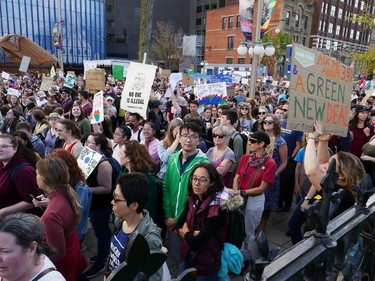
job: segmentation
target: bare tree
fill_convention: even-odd
[[[177,28],[173,23],[160,21],[156,23],[156,28],[152,34],[151,51],[151,58],[154,63],[156,62],[164,68],[172,70],[179,70],[179,67],[182,62],[183,58],[182,52],[183,46],[183,32],[181,28]]]
[[[141,12],[140,17],[140,29],[139,40],[138,61],[142,63],[144,53],[147,53],[148,57],[150,56],[150,46],[152,31],[153,8],[154,0],[141,0],[140,9]]]

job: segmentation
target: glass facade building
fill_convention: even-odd
[[[61,2],[62,38],[62,45],[64,64],[82,64],[84,60],[93,60],[104,59],[106,54],[105,45],[105,0],[4,0],[0,0],[0,36],[7,34],[17,34],[27,37],[57,57],[58,57],[58,49],[54,46],[52,30],[58,21],[58,3]]]

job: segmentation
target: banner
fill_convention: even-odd
[[[46,91],[48,92],[53,84],[54,79],[52,78],[54,77],[48,77],[44,76],[42,79],[42,82],[39,90],[42,91]]]
[[[227,90],[226,83],[224,82],[219,82],[221,83],[206,84],[202,84],[196,85],[196,92],[198,101],[200,105],[213,104],[222,104],[226,103],[226,99],[228,98],[227,94]]]
[[[271,0],[267,1],[264,1],[263,4],[263,11],[262,15],[261,25],[261,37],[263,34],[267,29],[271,20],[272,15],[276,5],[277,0]]]
[[[93,102],[93,117],[91,120],[91,124],[101,123],[104,119],[104,106],[103,95],[103,91],[100,91],[94,95]]]
[[[321,121],[323,126],[323,132],[340,136],[347,136],[354,71],[353,69],[332,58],[298,44],[294,44],[292,52],[291,72],[289,106],[287,129],[309,132],[313,130],[313,124],[315,120]]]
[[[86,180],[93,171],[98,164],[102,157],[103,156],[99,153],[85,146],[82,150],[80,154],[77,159],[78,166],[79,166],[84,174]]]
[[[126,67],[119,65],[112,65],[112,74],[114,79],[121,80],[121,81],[124,80],[124,68]]]
[[[89,91],[94,92],[98,92],[104,90],[105,86],[105,70],[103,69],[92,69],[85,72],[86,74],[86,89]]]
[[[232,75],[229,73],[224,74],[221,72],[219,73],[215,73],[210,76],[209,77],[209,81],[208,79],[207,83],[214,83],[225,82],[227,86],[231,86],[233,81],[232,79]]]
[[[19,71],[23,72],[27,72],[28,70],[29,65],[31,58],[32,57],[24,56],[23,55],[22,59],[19,69]]]
[[[251,41],[252,39],[252,29],[253,23],[254,5],[254,1],[250,0],[239,0],[239,4],[240,24],[242,32],[246,38],[247,40]]]
[[[125,110],[134,113],[138,113],[146,119],[147,108],[150,95],[151,88],[153,83],[156,71],[156,66],[138,63],[131,62],[128,71],[127,77],[122,94],[121,99],[121,103],[120,107]]]

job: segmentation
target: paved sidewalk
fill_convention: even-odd
[[[291,240],[285,234],[288,229],[287,222],[288,224],[288,219],[292,212],[286,213],[278,213],[274,212],[276,213],[272,213],[267,226],[266,232],[266,236],[269,242],[269,248],[272,249],[280,246],[280,253],[284,252],[292,246]],[[85,244],[88,249],[84,251],[85,256],[88,258],[95,255],[96,249],[96,240],[92,228],[90,228],[87,235],[85,240]],[[98,276],[90,280],[97,281],[103,281],[103,274],[98,275]],[[243,276],[237,276],[231,279],[237,281],[243,280]]]

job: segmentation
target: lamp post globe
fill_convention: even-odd
[[[264,54],[264,48],[262,44],[256,44],[254,48],[254,54],[259,56]]]
[[[241,44],[237,49],[237,53],[242,56],[246,55],[247,51],[247,47],[246,46]]]
[[[264,52],[266,56],[273,56],[275,52],[275,49],[273,45],[268,45],[265,50]]]
[[[249,55],[252,56],[254,55],[254,48],[255,47],[251,46],[248,51]]]

